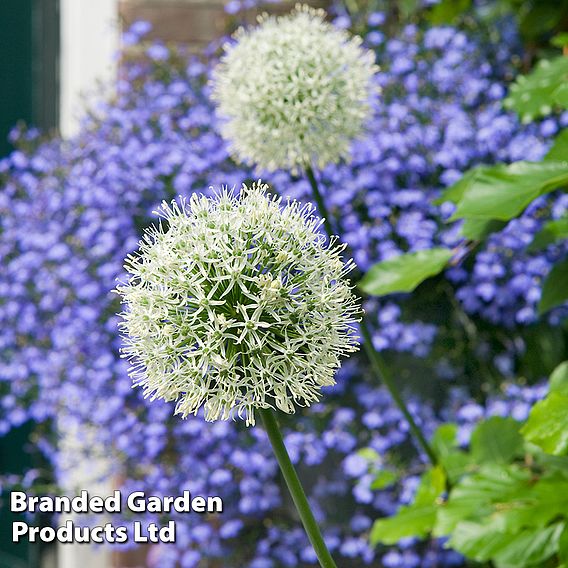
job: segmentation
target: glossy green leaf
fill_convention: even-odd
[[[459,523],[448,544],[453,548],[470,558],[480,562],[485,562],[491,560],[504,564],[510,564],[514,566],[524,566],[539,565],[552,556],[557,552],[560,538],[564,529],[564,523],[559,523],[536,530],[529,529],[515,533],[504,533],[496,532],[491,526],[466,521]]]
[[[440,425],[433,436],[431,442],[432,449],[438,458],[449,480],[453,483],[456,481],[468,470],[472,463],[471,456],[458,448],[457,434],[458,428],[456,424],[450,423]]]
[[[544,527],[565,514],[568,509],[568,480],[564,474],[558,472],[554,475],[550,475],[546,478],[534,479],[529,480],[523,488],[518,493],[508,500],[494,504],[494,512],[484,522],[498,532],[504,532],[515,533],[527,528],[540,528]]]
[[[470,454],[460,450],[456,450],[456,451],[447,455],[440,460],[449,479],[452,484],[456,483],[464,474],[469,473],[477,468],[475,462]]]
[[[457,438],[457,434],[458,428],[457,424],[451,423],[446,423],[437,428],[432,438],[431,443],[433,449],[438,458],[443,458],[453,452],[458,445]]]
[[[515,534],[527,529],[539,530],[564,515],[568,508],[568,479],[563,471],[540,478],[534,478],[528,470],[523,470],[516,466],[511,466],[498,468],[485,466],[480,472],[465,478],[454,486],[446,503],[440,507],[434,531],[435,536],[443,536],[455,534],[461,522],[465,521],[480,524],[490,532]]]
[[[497,562],[510,564],[514,566],[542,566],[545,561],[553,556],[557,552],[560,538],[565,526],[564,522],[560,522],[538,530],[527,530],[516,533],[509,536],[503,549],[498,552],[494,557]]]
[[[556,105],[564,109],[568,107],[568,86],[565,82],[557,87],[553,93],[553,100]]]
[[[550,391],[559,393],[564,395],[568,397],[568,361],[564,361],[555,368],[551,374],[549,381]]]
[[[375,463],[375,464],[380,462],[380,456],[378,452],[372,448],[366,447],[358,450],[357,454],[365,459],[371,463]]]
[[[476,166],[467,171],[458,181],[444,190],[440,196],[433,203],[439,205],[445,202],[451,202],[457,204],[462,198],[465,192],[470,186],[473,180],[478,173],[486,170],[490,170],[495,166]]]
[[[460,234],[465,238],[475,241],[479,241],[484,239],[492,233],[502,230],[507,224],[507,222],[493,219],[485,219],[469,218],[464,220],[464,222],[460,230]]]
[[[559,471],[564,474],[568,474],[568,456],[557,456],[546,453],[543,451],[535,451],[533,445],[532,451],[534,463],[545,470],[553,472]]]
[[[422,475],[421,481],[418,487],[414,501],[414,505],[426,505],[435,504],[441,495],[445,491],[446,485],[446,478],[443,468],[439,466],[435,466]]]
[[[360,289],[371,295],[380,296],[402,292],[411,292],[426,279],[439,273],[446,267],[453,254],[451,250],[442,248],[434,248],[413,253],[404,254],[375,264],[364,276],[359,284]]]
[[[375,521],[370,533],[370,541],[373,546],[379,543],[387,545],[391,545],[395,544],[404,538],[413,537],[426,537],[432,529],[436,518],[436,505],[427,505],[425,506],[416,506],[402,507],[397,514],[391,517]]]
[[[525,493],[532,477],[530,472],[522,470],[515,466],[508,466],[492,464],[484,466],[476,473],[466,476],[453,487],[446,503],[439,507],[434,532],[434,536],[447,536],[452,534],[458,523],[464,520],[481,520],[490,516],[495,512],[496,504],[515,500]]]
[[[447,545],[472,559],[482,562],[492,558],[504,545],[504,535],[496,532],[491,528],[475,522],[467,521],[462,521],[457,524],[453,533]]]
[[[557,135],[555,139],[553,144],[547,153],[544,158],[545,161],[555,161],[560,162],[568,160],[568,129],[564,129]]]
[[[519,77],[510,89],[509,95],[505,101],[505,107],[513,110],[519,114],[524,122],[529,122],[540,116],[545,116],[550,114],[556,102],[554,97],[555,91],[568,79],[568,58],[562,56],[549,60],[542,60],[529,75]]]
[[[538,402],[533,406],[528,419],[521,432],[528,441],[539,446],[546,452],[555,455],[563,455],[568,453],[568,397],[560,392],[551,391],[546,398]]]
[[[396,473],[390,470],[379,470],[374,474],[375,476],[370,486],[371,490],[380,490],[385,488],[391,485],[397,481],[398,477]]]
[[[413,536],[418,537],[425,537],[431,532],[436,520],[437,503],[446,487],[446,479],[443,468],[436,466],[423,474],[412,505],[401,507],[394,516],[376,521],[371,531],[370,538],[372,544],[382,543],[388,545],[397,543],[400,539]]]
[[[556,35],[552,38],[550,42],[553,46],[557,47],[562,48],[567,45],[568,45],[568,33],[564,32]]]
[[[568,183],[568,162],[518,162],[508,165],[500,164],[491,168],[480,169],[471,177],[462,189],[462,195],[452,219],[463,218],[494,219],[507,221],[521,214],[530,203],[539,196],[558,188]]]
[[[443,25],[448,25],[454,23],[456,19],[469,9],[471,6],[471,0],[441,0],[440,2],[434,5],[431,12],[428,17],[429,21],[434,25],[438,26]]]
[[[568,524],[564,529],[564,530],[560,536],[558,547],[558,554],[559,558],[564,564],[568,564]]]
[[[553,308],[561,305],[568,301],[568,259],[556,264],[550,272],[543,283],[541,299],[538,306],[538,313],[542,314]]]
[[[536,234],[527,250],[532,252],[533,251],[541,250],[554,243],[568,238],[568,217],[547,222],[540,231]]]
[[[495,416],[479,423],[472,434],[471,441],[471,449],[472,457],[479,463],[507,463],[514,457],[522,452],[524,442],[520,432],[520,425],[515,419]]]

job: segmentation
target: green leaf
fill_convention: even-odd
[[[370,486],[371,490],[380,490],[385,488],[391,485],[397,481],[398,477],[396,473],[390,470],[380,470],[375,473],[375,477],[373,481]]]
[[[529,417],[521,432],[527,440],[539,446],[546,452],[555,455],[565,455],[568,451],[568,396],[561,393],[552,391],[548,394],[546,398],[536,403],[531,410]]]
[[[400,539],[414,536],[422,538],[431,532],[435,522],[439,498],[445,490],[446,484],[446,479],[444,471],[440,466],[435,466],[423,474],[412,505],[401,507],[395,515],[389,518],[376,520],[369,536],[372,544],[382,543],[388,545],[397,543]]]
[[[568,456],[557,456],[546,453],[538,446],[532,445],[531,450],[535,464],[542,468],[552,472],[559,471],[565,475],[568,471]]]
[[[518,216],[537,197],[568,183],[568,162],[521,162],[508,165],[499,164],[491,168],[478,169],[475,175],[471,177],[462,189],[463,193],[452,219],[463,218],[495,219],[506,221]]]
[[[568,564],[568,526],[566,526],[559,539],[558,552],[559,558],[563,563]]]
[[[401,0],[398,5],[399,10],[402,18],[404,20],[411,18],[417,11],[419,7],[419,0]]]
[[[520,428],[520,424],[512,418],[507,418],[495,416],[484,421],[480,422],[473,432],[471,438],[471,449],[472,457],[479,463],[506,463],[523,451],[523,438],[519,432]]]
[[[446,25],[454,23],[456,19],[470,8],[471,4],[471,0],[443,0],[434,6],[428,18],[431,24],[437,26],[442,25]]]
[[[379,453],[371,447],[365,447],[358,450],[357,454],[362,457],[368,462],[369,468],[375,476],[370,488],[374,490],[380,490],[394,483],[399,478],[393,470],[377,469],[377,464],[381,464],[381,459]]]
[[[442,248],[433,248],[431,249],[405,254],[375,264],[364,276],[359,283],[359,288],[370,295],[381,296],[393,293],[413,291],[418,285],[428,278],[441,272],[447,265],[453,254],[451,250]]]
[[[546,116],[552,112],[552,107],[556,102],[554,96],[555,90],[564,83],[568,74],[568,58],[561,56],[550,60],[542,60],[529,75],[518,77],[515,83],[511,86],[509,95],[504,104],[508,108],[512,109],[519,114],[524,122],[529,122],[540,116]]]
[[[454,423],[446,423],[437,428],[432,438],[431,443],[432,448],[438,458],[442,458],[454,452],[456,447],[458,446],[457,437],[458,426]]]
[[[520,30],[523,36],[528,39],[535,40],[540,36],[544,34],[549,34],[557,25],[563,14],[563,11],[558,4],[562,3],[557,0],[551,2],[544,0],[540,0],[536,2],[527,2],[522,10],[519,6],[517,14]]]
[[[416,506],[402,507],[397,514],[391,517],[375,521],[370,533],[370,541],[373,546],[379,543],[387,545],[391,545],[395,544],[404,538],[413,537],[417,537],[422,538],[428,535],[434,524],[436,516],[436,508],[433,504],[424,506]]]
[[[505,556],[498,557],[498,547],[525,531],[536,533],[558,518],[565,517],[568,509],[568,479],[565,472],[554,472],[544,477],[534,477],[529,470],[516,465],[504,466],[482,466],[479,472],[464,478],[454,486],[446,503],[440,506],[433,532],[435,536],[455,535],[458,540],[465,536],[459,532],[466,526],[482,532],[480,539],[485,535],[501,535],[502,539],[488,540],[488,546],[495,547],[485,552],[490,556],[494,556],[503,564],[511,563],[512,558]],[[462,552],[470,554],[463,545],[459,545]]]
[[[503,564],[510,564],[516,566],[524,566],[539,565],[556,553],[560,537],[564,529],[564,523],[559,523],[537,530],[528,529],[517,533],[504,533],[496,532],[491,526],[465,521],[459,523],[448,544],[448,545],[466,556],[479,562],[485,562],[491,560]]]
[[[553,100],[556,105],[562,108],[568,108],[568,86],[565,82],[557,87],[553,94]]]
[[[458,523],[464,520],[480,520],[494,514],[496,504],[514,500],[525,493],[531,478],[530,472],[522,470],[515,466],[508,466],[491,464],[482,466],[478,472],[464,477],[452,488],[447,502],[440,506],[433,532],[435,536],[446,536],[452,534]]]
[[[433,201],[434,204],[439,205],[448,201],[457,204],[462,198],[465,192],[470,186],[472,181],[477,174],[478,173],[485,170],[489,170],[494,166],[476,166],[467,171],[456,183],[445,189],[439,197]]]
[[[438,466],[434,466],[423,474],[414,499],[414,504],[419,506],[435,504],[441,495],[445,491],[446,485],[446,480],[445,473],[442,467]]]
[[[557,135],[555,139],[553,144],[547,153],[544,158],[545,161],[555,161],[560,162],[568,160],[568,129],[564,129]]]
[[[530,252],[541,250],[558,241],[568,238],[568,217],[547,222],[539,232],[535,236],[527,249]]]
[[[526,530],[510,535],[505,535],[504,544],[506,545],[494,556],[497,562],[510,564],[514,566],[541,566],[548,559],[555,554],[558,549],[559,540],[565,526],[563,521],[538,530]]]
[[[442,458],[441,457],[441,462],[451,483],[455,483],[465,474],[476,468],[475,463],[471,455],[461,450],[458,450]]]
[[[440,462],[448,479],[453,483],[459,479],[468,469],[472,465],[472,460],[470,455],[459,449],[457,439],[457,425],[452,423],[440,425],[432,437],[431,444],[433,450]]]
[[[490,560],[499,566],[527,566],[538,565],[555,552],[563,526],[550,529],[549,524],[565,516],[568,509],[568,478],[565,471],[548,473],[535,477],[528,468],[515,465],[501,466],[492,464],[481,467],[478,473],[467,476],[454,486],[446,503],[440,506],[433,532],[435,536],[452,536],[449,545],[470,558],[482,562]]]
[[[471,559],[483,562],[494,557],[494,556],[504,545],[504,534],[496,533],[493,529],[471,521],[462,521],[457,524],[453,533],[448,543],[448,547],[455,549]]]
[[[491,516],[484,522],[498,532],[505,532],[514,533],[530,527],[537,528],[544,527],[559,517],[565,517],[568,509],[568,480],[563,472],[556,472],[552,475],[547,473],[548,477],[537,480],[529,480],[526,484],[517,494],[512,496],[507,500],[494,504],[495,509]]]
[[[368,447],[358,449],[357,454],[362,457],[368,461],[372,463],[378,463],[380,460],[380,456],[378,452],[372,448]]]
[[[553,371],[550,376],[549,383],[550,391],[559,393],[564,395],[568,397],[568,361],[564,361],[556,367]]]
[[[461,235],[465,238],[475,241],[481,241],[491,234],[502,230],[507,224],[507,222],[498,220],[490,219],[491,220],[484,219],[470,218],[465,220],[460,230]]]
[[[538,313],[541,315],[553,308],[564,304],[568,299],[568,259],[556,264],[550,272],[543,283],[541,299],[538,306]]]
[[[556,35],[552,38],[550,43],[554,46],[559,48],[563,48],[564,46],[568,45],[568,33],[564,32]]]

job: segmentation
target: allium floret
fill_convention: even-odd
[[[347,158],[351,141],[363,132],[363,124],[369,113],[373,76],[377,69],[373,52],[361,48],[361,39],[324,21],[325,11],[298,5],[292,13],[283,17],[259,16],[259,27],[248,30],[241,28],[235,33],[234,42],[225,44],[225,53],[213,74],[213,96],[223,121],[221,127],[222,134],[229,142],[231,151],[237,159],[270,171],[281,168],[295,170],[313,165],[323,166]]]
[[[146,396],[177,402],[175,412],[185,416],[196,413],[203,406],[206,420],[227,419],[235,414],[254,425],[254,408],[276,408],[293,414],[296,405],[307,406],[319,399],[321,387],[335,384],[334,375],[340,364],[340,357],[356,349],[357,339],[353,325],[359,315],[359,308],[346,275],[353,267],[352,261],[344,263],[341,255],[344,248],[334,240],[328,243],[319,230],[322,221],[312,214],[312,206],[289,201],[283,205],[281,199],[266,193],[267,186],[259,181],[250,187],[243,185],[239,196],[226,188],[211,198],[194,194],[190,199],[163,203],[159,213],[165,222],[147,232],[137,252],[127,257],[125,267],[130,275],[128,282],[117,287],[126,306],[120,326],[125,338],[124,354],[132,362],[131,373],[135,385],[143,387]]]

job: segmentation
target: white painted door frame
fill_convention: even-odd
[[[98,81],[110,88],[116,75],[116,55],[119,45],[118,0],[60,0],[60,130],[63,136],[68,137],[77,131],[79,119],[85,106],[84,97],[95,91]]]
[[[97,92],[101,97],[100,84],[111,93],[116,79],[116,56],[119,46],[118,0],[60,0],[60,132],[65,137],[69,137],[76,133],[90,94]],[[110,568],[112,564],[110,550],[100,547],[96,548],[85,544],[59,544],[57,552],[57,568]],[[69,473],[69,492],[79,488],[87,489],[93,494],[110,494],[110,487],[93,484],[85,473],[74,467]],[[75,454],[81,452],[80,440],[85,438],[73,433],[67,433],[62,441],[62,450]],[[76,516],[74,520],[78,525],[82,525],[80,516]]]

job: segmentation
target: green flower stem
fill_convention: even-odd
[[[259,412],[271,443],[282,473],[292,497],[304,527],[322,568],[337,568],[335,563],[324,541],[300,481],[286,449],[274,412],[269,409],[260,409]]]
[[[364,319],[360,323],[361,334],[364,340],[364,348],[375,372],[386,386],[391,396],[409,424],[410,429],[416,440],[427,455],[432,465],[436,465],[438,460],[436,455],[419,427],[410,413],[394,381],[389,369],[377,350],[373,346],[371,334],[368,326]]]
[[[371,332],[364,318],[359,325],[364,341],[363,347],[368,357],[375,372],[386,387],[395,403],[404,416],[408,423],[411,431],[417,442],[426,454],[433,465],[438,463],[437,457],[424,435],[409,411],[397,387],[388,367],[380,354],[373,346]],[[314,199],[316,202],[318,209],[324,220],[323,225],[329,238],[334,234],[329,220],[330,216],[319,189],[318,184],[313,171],[311,167],[306,167],[305,172],[311,186]]]
[[[311,167],[307,167],[305,170],[306,175],[310,183],[312,190],[314,199],[315,199],[320,214],[323,218],[323,223],[326,233],[330,239],[334,232],[331,226],[329,213],[321,195],[318,184],[313,171]]]

